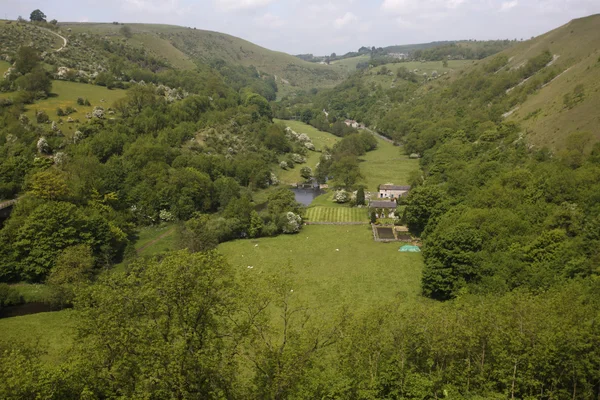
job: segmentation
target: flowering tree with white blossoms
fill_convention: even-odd
[[[292,212],[287,212],[285,216],[286,220],[287,220],[282,229],[284,233],[289,234],[298,233],[301,228],[302,220],[301,216]]]
[[[349,201],[350,201],[351,196],[350,195],[347,191],[343,190],[340,190],[336,192],[333,197],[334,201],[338,203],[345,203]]]

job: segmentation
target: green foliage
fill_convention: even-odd
[[[39,54],[35,48],[26,46],[21,46],[17,52],[15,59],[15,71],[23,75],[27,74],[33,71],[35,67],[39,64],[40,59]]]
[[[0,311],[4,307],[22,304],[24,301],[23,297],[16,288],[14,288],[5,283],[0,283]]]
[[[131,28],[127,25],[123,25],[119,30],[120,33],[126,38],[130,38],[133,36]]]
[[[365,205],[365,196],[364,189],[363,187],[359,187],[357,191],[356,198],[356,204],[359,205]]]
[[[87,366],[92,380],[98,383],[106,379],[106,385],[95,387],[108,396],[120,394],[130,398],[151,394],[162,398],[199,396],[209,398],[234,391],[233,379],[237,370],[232,358],[236,351],[239,338],[246,330],[236,328],[232,319],[236,308],[235,287],[233,283],[233,272],[223,258],[215,253],[195,254],[191,255],[186,252],[175,252],[163,258],[131,263],[128,274],[120,273],[106,274],[94,285],[85,290],[76,303],[81,312],[80,331],[84,346]]]
[[[118,250],[118,240],[106,219],[90,210],[83,210],[70,203],[62,202],[48,201],[34,208],[16,229],[12,243],[16,260],[16,272],[23,280],[38,281],[44,279],[54,266],[61,251],[71,246],[85,243],[91,247],[97,263],[104,262],[109,262],[115,257]]]
[[[41,10],[37,9],[33,11],[32,11],[30,15],[30,20],[33,22],[45,22],[46,20],[46,16]]]

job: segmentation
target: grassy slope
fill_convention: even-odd
[[[41,313],[17,317],[7,318],[0,319],[0,342],[15,343],[22,343],[35,346],[47,352],[43,357],[47,361],[53,363],[58,363],[64,360],[68,350],[71,346],[75,330],[75,322],[72,317],[73,313],[70,309],[61,311]]]
[[[311,126],[298,121],[292,121],[274,120],[289,127],[298,133],[305,133],[310,137],[317,150],[321,150],[326,146],[332,147],[340,138],[332,134],[318,130]],[[279,168],[276,174],[279,178],[281,182],[291,184],[303,181],[300,175],[300,169],[304,166],[308,166],[314,171],[322,153],[314,151],[309,151],[307,155],[307,160],[306,164],[298,165],[293,169],[284,170]]]
[[[109,90],[104,87],[87,84],[54,80],[52,87],[52,96],[44,100],[38,101],[26,107],[26,115],[34,122],[36,110],[42,110],[46,112],[52,121],[58,121],[59,117],[55,114],[58,107],[64,110],[68,105],[74,108],[78,111],[69,116],[75,120],[79,119],[82,122],[86,121],[86,113],[91,113],[96,105],[108,109],[115,101],[125,95],[125,91],[120,89]],[[65,123],[60,127],[66,135],[75,131],[76,123],[67,123],[67,116],[61,117]],[[87,98],[90,102],[92,106],[81,106],[76,103],[78,97]],[[9,98],[16,93],[0,93],[0,98]]]
[[[148,256],[175,249],[175,224],[168,224],[160,227],[146,227],[141,229],[139,233],[137,242],[135,243],[135,247],[139,255]],[[151,242],[156,241],[155,244]]]
[[[503,53],[512,58],[509,65],[515,67],[547,49],[552,53],[560,56],[554,64],[567,71],[537,93],[529,97],[509,119],[521,122],[530,142],[538,146],[549,146],[556,149],[563,147],[567,135],[578,130],[585,130],[594,134],[596,140],[600,140],[600,117],[597,111],[600,107],[600,14],[574,20],[565,25],[538,37],[521,43]],[[563,95],[572,91],[575,86],[580,83],[585,85],[586,99],[569,111],[563,107]],[[538,110],[537,117],[529,117]]]
[[[1,80],[4,74],[8,69],[10,66],[10,64],[8,62],[4,61],[0,61],[0,78]]]
[[[174,65],[184,66],[195,60],[203,61],[218,60],[246,66],[255,66],[259,71],[278,76],[277,82],[282,95],[297,88],[307,89],[314,87],[331,87],[340,82],[345,75],[345,70],[341,68],[310,63],[288,54],[269,50],[242,39],[222,33],[169,25],[149,24],[125,24],[131,27],[134,36],[131,41],[147,45],[150,50],[166,58]],[[109,23],[62,23],[61,27],[65,29],[70,28],[75,32],[89,32],[94,34],[111,35],[119,35],[120,26]],[[289,81],[287,85],[283,80]]]
[[[418,170],[419,166],[418,160],[414,160],[410,159],[403,153],[402,148],[380,139],[378,139],[378,148],[361,157],[361,172],[365,177],[365,181],[368,191],[373,192],[377,190],[377,186],[381,184],[391,183],[398,185],[405,185],[409,183],[409,177],[412,172]]]
[[[341,68],[349,73],[356,72],[356,65],[361,62],[370,61],[370,55],[360,55],[362,56],[353,57],[332,62],[331,65]]]
[[[420,254],[399,253],[397,244],[381,244],[373,241],[371,226],[306,226],[298,235],[283,235],[273,238],[264,238],[254,241],[242,240],[220,244],[219,249],[240,273],[260,274],[264,272],[274,273],[289,263],[296,273],[297,287],[293,291],[311,306],[332,309],[343,304],[352,305],[354,310],[362,308],[378,301],[385,301],[397,296],[405,296],[409,299],[413,299],[418,295],[422,265],[422,259]]]

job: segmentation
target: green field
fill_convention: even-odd
[[[275,119],[275,123],[281,123],[289,127],[298,133],[305,133],[310,137],[317,150],[321,150],[326,146],[332,147],[340,138],[332,134],[318,130],[311,126],[298,121],[279,120]],[[316,151],[309,151],[307,155],[307,160],[306,164],[298,165],[293,169],[284,170],[278,167],[278,171],[275,172],[282,183],[292,184],[303,181],[300,175],[300,169],[304,166],[308,166],[314,170],[320,158],[321,153]]]
[[[7,71],[10,66],[10,65],[8,62],[4,61],[0,61],[0,79],[3,79],[3,76],[6,71]]]
[[[37,346],[40,350],[44,350],[48,354],[43,355],[43,359],[52,363],[58,363],[64,360],[71,345],[75,330],[75,321],[72,317],[74,311],[68,310],[53,312],[47,312],[23,316],[0,319],[0,342],[13,343],[23,343],[32,346]]]
[[[361,171],[365,178],[364,181],[367,186],[367,190],[371,192],[375,192],[380,184],[392,183],[398,185],[408,185],[410,175],[419,169],[419,160],[411,159],[403,153],[403,149],[388,142],[378,138],[378,148],[361,157]]]
[[[125,91],[120,89],[114,89],[110,90],[105,87],[88,84],[56,80],[52,81],[52,95],[46,99],[38,101],[31,105],[27,105],[25,114],[29,117],[31,121],[35,121],[35,114],[37,110],[42,110],[46,112],[52,121],[57,121],[62,118],[64,122],[61,128],[65,134],[74,132],[77,123],[67,123],[67,116],[58,117],[56,113],[57,108],[62,108],[63,110],[68,106],[74,107],[77,111],[69,116],[74,120],[79,119],[82,123],[86,121],[86,113],[91,113],[96,105],[102,107],[106,110],[117,100],[125,96]],[[92,106],[83,106],[77,105],[77,97],[87,98],[90,102]],[[14,91],[13,93],[1,93],[0,97],[9,98],[15,95]]]
[[[167,225],[156,227],[145,227],[141,229],[138,235],[138,239],[136,242],[135,247],[138,252],[138,255],[148,256],[176,249],[175,248],[175,241],[176,237],[175,232],[175,224],[167,224]]]
[[[356,65],[361,62],[370,61],[371,57],[367,54],[368,55],[363,55],[355,57],[348,58],[332,62],[331,65],[341,68],[344,71],[348,73],[356,72]]]
[[[368,223],[368,216],[365,208],[335,207],[311,207],[306,210],[305,216],[307,220],[311,222],[361,222]]]
[[[419,295],[422,264],[422,258],[420,253],[400,253],[398,244],[387,244],[374,242],[371,227],[360,225],[354,226],[310,225],[304,227],[299,234],[249,240],[241,240],[220,244],[219,249],[239,273],[252,274],[275,273],[288,264],[292,266],[297,284],[293,292],[312,307],[332,310],[343,304],[351,305],[353,311],[370,306],[379,301],[387,301],[402,295],[408,302]]]

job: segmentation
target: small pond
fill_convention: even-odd
[[[290,190],[294,191],[296,201],[300,203],[305,206],[309,206],[315,198],[323,193],[319,188],[295,188]]]

